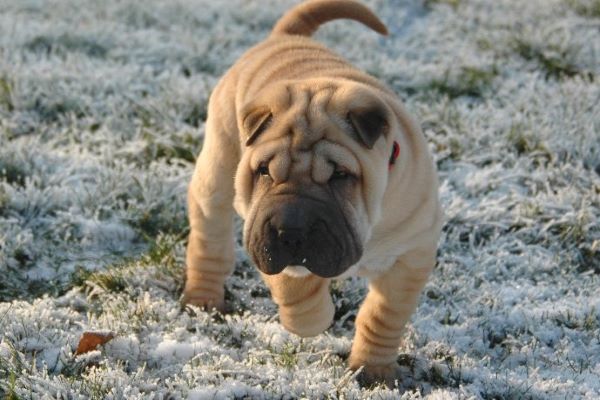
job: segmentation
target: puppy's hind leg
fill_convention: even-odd
[[[234,177],[240,150],[224,129],[222,120],[218,118],[218,113],[209,109],[204,145],[198,158],[188,192],[188,211],[190,226],[190,232],[186,256],[186,280],[182,302],[207,308],[215,308],[221,311],[225,310],[224,295],[224,281],[233,269],[235,261],[233,235],[233,215]]]
[[[361,373],[357,378],[362,385],[367,386],[379,383],[384,383],[389,387],[393,387],[395,380],[399,379],[399,367],[396,361],[405,325],[416,307],[420,293],[426,282],[435,264],[435,247],[422,251],[414,251],[401,257],[390,269],[370,282],[368,295],[359,310],[355,323],[356,331],[349,360],[349,367],[355,370],[364,367]]]

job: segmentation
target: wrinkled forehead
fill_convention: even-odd
[[[296,149],[306,149],[324,138],[338,142],[350,137],[366,148],[372,149],[378,139],[390,131],[390,110],[381,99],[382,93],[377,93],[371,88],[362,84],[350,81],[332,81],[321,80],[305,82],[289,81],[275,83],[264,88],[238,113],[238,126],[246,147],[276,138],[290,136],[292,140],[290,145]]]
[[[260,132],[257,139],[252,144],[251,168],[255,169],[261,164],[268,163],[270,172],[275,180],[285,180],[292,174],[301,174],[312,177],[316,181],[326,180],[331,174],[332,169],[340,166],[349,173],[359,175],[360,164],[356,155],[362,144],[353,136],[346,117],[348,104],[343,100],[348,94],[347,88],[340,88],[332,84],[322,82],[317,84],[294,85],[276,85],[264,91],[262,98],[256,98],[253,107],[268,109],[268,113],[262,111],[263,115],[268,115],[268,119],[256,124]]]
[[[341,117],[336,114],[332,106],[331,101],[336,89],[333,85],[323,87],[286,87],[290,102],[288,108],[274,111],[275,124],[282,123],[278,130],[282,134],[291,136],[291,151],[300,153],[309,149],[318,142],[324,139],[329,135],[329,140],[335,140],[334,136],[337,130],[341,130],[343,123]]]

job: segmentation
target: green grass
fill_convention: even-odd
[[[13,89],[14,83],[6,76],[0,74],[0,108],[5,108],[7,112],[11,112],[14,110],[13,95]]]
[[[8,389],[6,393],[4,398],[7,400],[19,400],[19,398],[15,391],[17,376],[16,372],[14,370],[10,371],[10,372]]]
[[[520,155],[532,154],[538,152],[550,158],[552,157],[551,152],[543,142],[540,137],[524,126],[520,124],[513,124],[508,131],[506,139],[511,147]]]
[[[600,327],[600,322],[597,316],[596,309],[593,307],[591,307],[590,311],[585,315],[582,326],[584,330],[590,331],[594,331]]]
[[[158,279],[168,279],[173,280],[176,284],[176,290],[177,294],[182,288],[183,284],[183,265],[177,259],[175,253],[175,247],[181,244],[183,237],[188,232],[185,232],[177,236],[173,235],[159,236],[151,245],[148,251],[135,259],[130,259],[108,266],[101,271],[93,272],[86,270],[82,268],[78,268],[73,274],[70,281],[70,286],[79,286],[89,291],[96,287],[98,287],[107,292],[112,292],[116,293],[123,292],[130,286],[129,282],[132,277],[138,275],[141,269],[153,267],[157,267],[153,272],[154,277]]]
[[[21,166],[14,162],[6,158],[0,160],[0,181],[4,181],[11,185],[24,186],[25,184],[26,178],[28,175],[26,171]]]
[[[128,330],[135,333],[141,332],[149,323],[158,321],[162,318],[146,305],[143,293],[152,287],[153,291],[159,290],[173,299],[179,299],[184,283],[184,262],[179,255],[183,253],[183,245],[181,236],[168,235],[157,238],[148,251],[138,258],[126,260],[109,266],[100,271],[91,272],[80,269],[73,277],[70,285],[84,292],[89,301],[88,306],[85,311],[94,318],[104,315],[110,315],[119,320],[128,321]]]
[[[584,245],[578,247],[578,256],[575,261],[579,266],[578,271],[583,273],[584,272],[592,271],[596,274],[600,274],[600,241],[596,241],[590,246]]]
[[[6,193],[6,189],[1,185],[0,186],[0,215],[2,215],[5,208],[8,204],[10,200],[8,193]]]
[[[461,66],[456,70],[446,69],[442,76],[434,78],[429,81],[422,84],[414,85],[400,85],[396,88],[409,96],[417,95],[429,99],[442,95],[451,100],[461,97],[466,96],[474,98],[482,98],[492,87],[493,81],[497,77],[499,72],[497,66],[494,65],[483,68],[470,66]]]
[[[442,78],[432,80],[429,84],[424,87],[425,90],[432,90],[436,92],[448,96],[451,100],[463,96],[482,97],[485,91],[491,86],[493,79],[497,76],[498,72],[495,66],[485,69],[467,66],[462,66],[455,78],[452,78],[448,69]]]
[[[27,373],[28,366],[20,359],[18,351],[14,348],[10,340],[5,338],[4,340],[11,350],[11,360],[0,356],[0,399],[5,400],[16,400],[20,399],[17,393],[18,386],[24,383],[18,378]]]
[[[469,139],[470,133],[464,125],[463,118],[460,112],[455,105],[450,99],[446,98],[440,100],[440,105],[433,117],[423,124],[423,129],[427,134],[428,141],[433,144],[438,155],[438,168],[444,169],[443,161],[448,159],[453,160],[460,160],[463,156],[476,142]]]
[[[447,5],[453,8],[454,9],[458,8],[461,2],[461,0],[423,0],[423,4],[427,9],[431,9],[438,5]]]
[[[600,0],[565,0],[566,4],[576,13],[581,16],[591,18],[600,18]]]
[[[64,56],[69,52],[76,52],[85,54],[90,57],[105,58],[108,52],[108,48],[94,39],[72,34],[61,34],[63,35],[53,36],[41,35],[34,38],[24,45],[25,48],[32,52],[48,55],[53,54]]]
[[[575,245],[585,242],[587,238],[588,231],[587,227],[590,222],[589,214],[581,213],[574,219],[559,221],[555,223],[549,228],[552,233],[556,234],[561,241]]]
[[[143,138],[146,144],[142,152],[142,157],[146,165],[155,160],[161,159],[174,160],[172,159],[182,160],[190,163],[194,163],[200,146],[200,135],[196,135],[197,139],[191,134],[186,134],[182,140],[175,138],[166,141],[164,133],[159,132],[155,134],[146,130],[143,134]]]
[[[515,52],[524,59],[535,62],[545,75],[546,79],[558,79],[571,78],[577,76],[581,76],[589,79],[593,79],[592,72],[583,70],[574,63],[573,59],[573,55],[569,49],[561,49],[557,46],[547,45],[544,47],[535,44],[522,37],[518,37],[513,40],[512,46]]]
[[[37,114],[43,122],[48,123],[59,122],[67,116],[72,115],[78,118],[82,118],[90,114],[84,103],[80,102],[73,98],[69,98],[64,95],[59,95],[55,97],[51,97],[48,95],[41,95],[29,104],[29,109]]]
[[[77,267],[67,282],[60,284],[60,289],[55,295],[63,294],[74,287],[82,288],[86,293],[94,295],[99,292],[114,293],[127,293],[128,289],[133,287],[132,280],[144,270],[150,271],[150,277],[162,282],[168,282],[172,289],[170,292],[173,297],[179,296],[183,288],[184,278],[184,264],[176,255],[176,247],[183,245],[182,238],[188,234],[185,232],[179,235],[159,235],[146,252],[135,258],[126,258],[117,263],[109,265],[99,271],[91,271],[81,267]]]
[[[298,349],[294,345],[290,343],[286,343],[279,352],[274,352],[276,356],[276,362],[283,367],[287,369],[292,369],[297,365],[298,361]]]
[[[199,100],[192,104],[186,112],[182,120],[189,125],[198,128],[202,122],[206,121],[207,117],[207,105]]]

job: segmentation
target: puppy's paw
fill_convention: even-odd
[[[366,365],[362,366],[362,370],[357,374],[356,379],[360,386],[364,388],[370,388],[374,386],[382,384],[392,389],[399,386],[401,379],[401,373],[400,366],[395,362],[384,365]],[[351,369],[357,370],[361,367],[351,367]]]
[[[215,309],[222,313],[226,313],[227,309],[224,299],[224,295],[220,295],[203,290],[199,288],[189,287],[186,285],[181,298],[180,302],[183,308],[187,305],[193,305],[208,311]]]
[[[296,314],[291,310],[281,306],[279,312],[280,320],[285,329],[301,337],[313,337],[325,331],[332,324],[335,310],[333,304],[331,302],[324,304],[322,308],[310,310],[301,314]]]
[[[301,337],[313,337],[323,332],[331,326],[334,317],[335,307],[329,295],[323,297],[321,302],[315,303],[312,308],[299,310],[294,307],[280,306],[279,311],[280,320],[283,326],[289,331]]]

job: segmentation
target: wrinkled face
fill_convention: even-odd
[[[387,178],[388,147],[384,136],[390,128],[388,108],[365,88],[358,85],[309,87],[287,83],[275,85],[266,89],[242,111],[239,122],[242,135],[247,141],[235,178],[236,189],[235,208],[244,219],[244,244],[251,257],[260,270],[267,274],[276,274],[284,271],[291,274],[307,270],[322,277],[338,276],[359,260],[373,225],[377,220]]]

